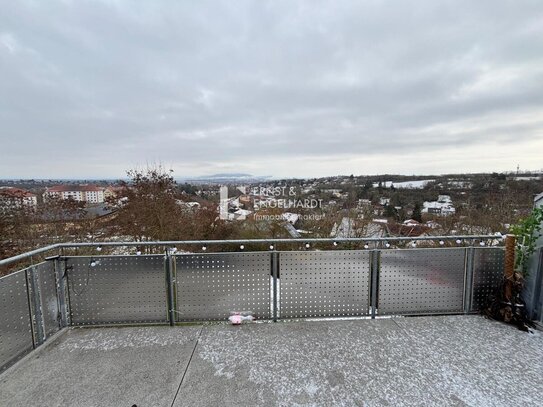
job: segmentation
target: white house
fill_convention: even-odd
[[[439,195],[437,201],[427,201],[423,202],[423,207],[421,212],[426,213],[446,216],[455,214],[456,210],[449,195]]]
[[[390,198],[386,198],[382,197],[379,200],[379,204],[383,206],[388,205],[389,205],[390,201]]]
[[[103,203],[105,199],[104,188],[93,185],[57,185],[59,186],[48,187],[43,195],[45,201],[46,199],[52,197],[58,197],[62,199],[72,199],[76,201],[91,203]]]

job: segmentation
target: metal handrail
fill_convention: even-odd
[[[367,243],[409,241],[468,240],[502,239],[505,235],[497,234],[492,234],[490,235],[460,235],[438,236],[400,237],[392,237],[370,238],[366,237],[354,238],[295,238],[245,239],[209,240],[162,241],[144,241],[116,242],[106,241],[102,242],[58,243],[14,256],[6,259],[0,260],[0,266],[6,265],[46,252],[57,249],[66,248],[92,247],[151,246],[167,246],[200,245],[205,246],[210,245],[233,244],[268,244],[285,243],[289,244],[304,243],[337,243],[362,242]]]
[[[1,260],[0,261],[0,266],[1,266],[13,263],[39,254],[53,250],[59,247],[59,244],[55,244],[51,245],[34,250],[27,252],[8,258]]]

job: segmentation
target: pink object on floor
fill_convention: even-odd
[[[251,322],[255,319],[254,318],[249,312],[247,315],[243,315],[243,313],[235,312],[233,312],[231,316],[229,318],[230,323],[233,325],[238,325],[242,324],[243,321]]]

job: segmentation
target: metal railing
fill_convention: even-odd
[[[231,312],[251,311],[257,319],[274,321],[307,318],[337,317],[342,318],[362,317],[375,318],[384,315],[420,315],[476,312],[483,307],[489,294],[493,293],[503,274],[503,248],[476,244],[500,238],[493,235],[478,236],[445,236],[414,238],[350,239],[284,239],[205,241],[63,243],[40,249],[2,261],[7,264],[54,250],[77,247],[136,246],[152,245],[164,248],[163,254],[121,255],[105,255],[100,251],[86,256],[56,255],[41,263],[0,278],[0,371],[65,327],[117,324],[174,324],[183,322],[226,320]],[[203,248],[219,244],[249,246],[266,244],[267,250],[219,252],[180,253],[170,248],[199,245]],[[394,243],[410,241],[455,241],[454,247],[439,245],[435,248],[410,247],[406,249],[393,249]],[[297,244],[302,250],[278,250],[278,244]],[[325,243],[333,245],[325,250],[313,250],[315,243]],[[346,249],[343,243],[360,243],[364,246]]]
[[[395,242],[414,242],[441,241],[445,242],[454,241],[462,245],[473,245],[477,241],[481,242],[490,241],[498,241],[502,240],[504,236],[500,234],[489,234],[487,235],[459,235],[437,236],[399,237],[367,238],[312,238],[302,239],[282,238],[260,239],[241,239],[207,240],[163,241],[136,241],[114,242],[116,241],[58,243],[40,248],[5,259],[0,259],[0,267],[14,263],[42,254],[64,249],[90,247],[146,247],[153,246],[157,247],[196,246],[209,247],[207,246],[230,245],[245,245],[249,244],[256,245],[268,244],[275,245],[280,243],[291,244],[302,244],[327,243],[340,245],[347,243],[369,243],[386,245],[386,243]]]

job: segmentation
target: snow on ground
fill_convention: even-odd
[[[538,405],[537,398],[543,382],[542,337],[537,334],[528,334],[478,316],[454,316],[370,321],[317,322],[313,325],[300,323],[249,326],[239,329],[209,328],[200,340],[197,350],[198,358],[209,363],[212,371],[205,371],[209,376],[226,378],[227,386],[251,389],[260,405],[292,406],[347,406],[460,405],[477,407],[481,406]],[[192,378],[189,369],[188,380],[196,385],[201,378],[200,374]]]
[[[381,183],[381,187],[390,188],[393,184],[395,188],[404,189],[422,189],[428,184],[435,181],[435,179],[428,179],[424,180],[417,180],[400,182],[390,181],[386,181]],[[373,183],[373,187],[378,187],[380,183]]]

